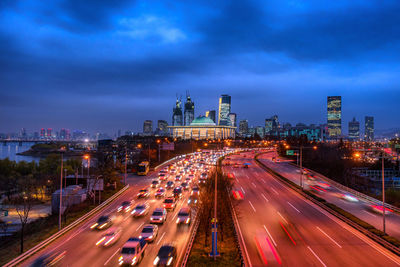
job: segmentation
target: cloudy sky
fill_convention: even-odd
[[[281,122],[325,123],[326,119],[326,96],[341,95],[343,99],[343,126],[354,116],[363,123],[365,114],[374,116],[376,129],[400,127],[400,2],[380,0],[346,0],[324,1],[319,0],[289,1],[280,0],[258,1],[162,1],[42,0],[1,0],[0,5],[0,132],[18,131],[22,126],[31,131],[44,127],[77,129],[115,133],[118,129],[140,131],[144,119],[164,119],[171,123],[172,109],[177,94],[183,96],[188,89],[195,102],[196,117],[208,109],[217,109],[219,94],[232,95],[232,111],[238,113],[238,119],[248,119],[251,126],[263,125],[264,119],[277,113]]]

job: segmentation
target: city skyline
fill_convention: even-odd
[[[218,109],[213,98],[225,93],[233,97],[238,120],[248,119],[250,124],[261,125],[267,114],[278,114],[282,121],[312,123],[325,122],[325,98],[329,95],[341,95],[344,99],[342,120],[345,133],[348,121],[355,117],[360,119],[367,115],[375,117],[375,129],[400,127],[400,119],[395,112],[400,98],[397,55],[399,40],[398,17],[399,3],[394,1],[364,5],[357,2],[337,1],[324,5],[314,1],[309,3],[274,1],[267,3],[259,1],[247,1],[239,4],[222,1],[209,6],[197,3],[178,3],[169,5],[163,2],[146,5],[142,2],[123,1],[118,4],[96,3],[96,10],[91,8],[94,2],[86,1],[80,5],[65,5],[57,1],[44,6],[39,1],[7,2],[1,5],[0,48],[0,76],[2,81],[0,122],[0,132],[16,131],[23,127],[31,131],[43,127],[81,129],[91,132],[123,129],[140,130],[144,113],[151,113],[151,120],[171,120],[165,114],[174,98],[174,93],[189,90],[196,103],[196,114],[202,114],[211,108]]]

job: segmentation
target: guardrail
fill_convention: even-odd
[[[317,205],[321,208],[327,211],[331,214],[338,218],[368,237],[384,247],[388,249],[398,255],[400,255],[400,248],[393,245],[382,238],[376,235],[359,225],[347,218],[342,215],[331,208],[325,205],[312,197],[308,195],[303,191],[289,183],[285,179],[281,178],[279,174],[270,168],[266,166],[257,159],[258,154],[255,159],[256,163],[263,169],[292,189],[310,201]]]
[[[115,199],[128,189],[130,185],[127,185],[105,201],[101,204],[89,212],[73,222],[64,228],[48,238],[19,256],[6,264],[2,267],[8,267],[15,266],[21,263],[42,249],[72,229],[88,219],[107,206]]]
[[[184,267],[187,265],[187,262],[189,258],[190,254],[197,232],[200,222],[199,215],[200,217],[200,213],[199,211],[201,210],[199,206],[198,211],[197,213],[196,211],[195,223],[190,236],[189,241],[186,247],[185,253],[183,258],[181,266]]]

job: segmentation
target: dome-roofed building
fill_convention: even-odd
[[[199,116],[193,120],[189,126],[167,126],[172,132],[172,138],[193,139],[197,140],[202,139],[222,139],[235,138],[235,131],[236,127],[228,126],[221,126],[217,125],[213,120],[208,117],[203,116]]]

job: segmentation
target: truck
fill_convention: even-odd
[[[145,249],[146,249],[148,245],[147,241],[143,238],[132,237],[128,239],[128,240],[123,246],[120,252],[120,257],[118,258],[119,264],[120,265],[135,265],[139,263],[142,259],[144,255]]]
[[[140,175],[146,176],[148,174],[149,170],[149,163],[148,161],[145,161],[141,162],[138,166],[137,170],[137,174]]]

